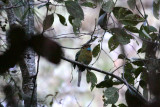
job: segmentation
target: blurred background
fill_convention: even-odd
[[[50,63],[41,56],[40,61],[39,72],[37,81],[38,99],[39,102],[48,106],[53,102],[52,107],[103,107],[102,94],[104,89],[98,89],[94,88],[92,92],[90,89],[91,84],[87,84],[86,79],[86,72],[83,73],[81,84],[81,87],[77,87],[77,75],[78,77],[77,69],[73,69],[72,64],[63,60],[61,62],[59,65],[54,65]],[[90,35],[94,30],[96,23],[96,30],[94,34],[98,39],[92,43],[91,48],[93,49],[96,45],[100,44],[102,50],[99,56],[93,59],[90,65],[94,67],[98,68],[107,72],[111,72],[123,64],[121,60],[116,57],[121,53],[119,47],[110,53],[108,46],[108,40],[112,35],[106,31],[102,44],[99,40],[103,35],[104,31],[97,25],[97,21],[99,16],[100,6],[98,3],[96,8],[82,7],[84,12],[85,17],[82,23],[80,31],[81,35],[80,37],[75,36],[72,29],[72,25],[68,21],[68,17],[69,15],[65,7],[61,6],[52,6],[49,14],[55,12],[62,15],[66,18],[67,26],[62,25],[59,20],[58,16],[55,13],[54,18],[54,22],[51,29],[45,32],[46,35],[55,40],[65,48],[63,48],[66,57],[73,60],[75,59],[75,56],[79,49],[68,49],[64,47],[74,48],[79,48],[90,39]],[[157,28],[160,26],[160,21],[154,18],[152,10],[152,4],[153,0],[142,0],[145,10],[146,14],[148,14],[148,20],[149,24]],[[141,46],[141,41],[137,38],[138,41],[132,40],[130,44],[124,46],[126,50],[126,55],[130,58],[142,57],[143,59],[143,54],[139,56],[137,55],[137,51]],[[42,32],[42,26],[40,22],[44,22],[43,21],[46,15],[46,8],[44,7],[38,9],[36,5],[35,8],[40,19],[35,18],[35,22],[36,32]],[[117,103],[123,102],[125,104],[124,94],[126,89],[126,87],[119,89],[120,97]],[[12,75],[16,82],[17,80],[20,87],[21,85],[21,73],[17,71],[16,75]],[[118,0],[116,6],[120,6],[129,8],[127,4],[127,0]],[[97,75],[98,83],[103,80],[105,75],[101,74],[97,72],[93,71]],[[142,8],[138,0],[137,0],[137,4],[141,12],[143,13]],[[115,74],[120,76],[122,69],[118,69]],[[2,77],[1,80],[3,82],[6,77]],[[0,97],[3,97],[3,93],[1,92]],[[135,9],[133,13],[138,13]],[[5,83],[0,85],[2,86],[6,84]],[[36,3],[40,3],[37,0]],[[141,25],[136,25],[139,27]],[[36,62],[37,64],[37,57]]]

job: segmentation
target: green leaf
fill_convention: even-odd
[[[99,17],[104,14],[107,13],[101,8],[99,13]]]
[[[53,99],[49,104],[50,104],[50,107],[52,107],[53,103]]]
[[[125,45],[129,43],[130,43],[130,39],[132,39],[132,36],[126,33],[123,29],[117,28],[114,28],[110,29],[112,34],[113,34],[114,37],[115,35],[114,40],[116,39],[117,40],[113,42],[117,42],[118,42],[123,45]],[[117,44],[118,44],[119,43],[117,43]]]
[[[146,26],[142,25],[139,32],[139,36],[144,39],[151,39],[150,35],[149,34],[150,32],[148,26]]]
[[[145,53],[146,52],[147,44],[146,42],[143,42],[142,47],[136,52],[141,53]]]
[[[134,73],[136,79],[137,78],[141,72],[146,72],[146,69],[145,68],[140,66],[141,67],[137,67],[139,68],[135,69]]]
[[[71,25],[73,26],[73,21],[75,18],[73,16],[69,15],[69,18],[68,18]]]
[[[96,45],[98,46],[95,46],[92,52],[93,57],[95,57],[99,54],[100,50],[100,44]]]
[[[84,18],[84,14],[82,9],[80,5],[75,1],[65,1],[65,5],[67,9],[67,10],[71,16],[75,17],[73,18],[79,18],[77,19],[83,20]]]
[[[143,88],[147,87],[147,83],[143,80],[140,80],[139,85]]]
[[[146,63],[144,61],[140,60],[135,60],[137,61],[133,61],[132,64],[139,66],[142,66]]]
[[[83,6],[92,8],[96,8],[96,5],[94,3],[90,2],[85,2],[81,4]]]
[[[107,79],[101,82],[96,85],[97,88],[108,88],[113,86],[113,82],[112,79]]]
[[[145,20],[143,18],[136,14],[133,14],[133,12],[126,8],[122,7],[114,7],[113,12],[113,13],[117,20],[121,22],[122,24],[127,25],[134,26],[141,22],[144,22]]]
[[[123,84],[123,82],[116,80],[118,81],[113,81],[113,85],[118,85]]]
[[[115,5],[113,1],[114,0],[110,0],[108,1],[104,3],[103,2],[102,8],[105,12],[110,13],[113,9]]]
[[[133,85],[134,83],[135,78],[134,78],[132,74],[126,73],[124,73],[124,76],[128,83]]]
[[[107,88],[104,92],[104,96],[108,99],[106,100],[105,101],[104,103],[107,104],[115,104],[118,100],[119,96],[118,91],[118,89],[114,87],[109,87],[111,88]]]
[[[123,54],[119,54],[118,59],[122,59],[126,58]]]
[[[125,98],[128,105],[128,107],[145,107],[143,104],[142,100],[140,99],[142,98],[138,98],[140,97],[136,94],[138,93],[136,93],[131,90],[127,89],[127,90],[125,94]],[[140,94],[139,92],[138,94]],[[137,92],[138,92],[138,91],[137,90]]]
[[[160,36],[156,33],[152,33],[153,34],[150,34],[151,39],[152,37],[152,41],[158,40],[156,39]]]
[[[108,80],[109,78],[109,76],[107,74],[104,78],[104,80]]]
[[[118,107],[128,107],[124,104],[119,104]]]
[[[111,107],[118,107],[114,104],[113,103]]]
[[[87,83],[91,83],[91,92],[93,90],[97,83],[97,78],[95,74],[94,73],[87,70],[87,76],[86,74],[87,78],[86,76],[87,80]]]
[[[160,13],[160,0],[156,0],[154,1],[153,2],[153,14],[155,18],[159,19]]]
[[[109,39],[108,44],[108,46],[110,50],[111,51],[112,51],[118,47],[119,43],[117,40],[115,35],[114,35]]]
[[[134,9],[135,9],[136,4],[136,0],[128,0],[127,2],[129,7],[133,10]]]
[[[148,81],[149,76],[147,72],[146,73],[146,69],[144,73],[143,71],[141,74],[141,78],[140,76],[141,80],[146,81]]]
[[[151,26],[149,26],[149,31],[152,32],[157,32],[157,29],[155,27]]]
[[[58,16],[61,23],[65,26],[67,26],[66,20],[65,17],[59,14],[56,15]]]
[[[51,27],[54,21],[54,14],[53,13],[51,14],[46,16],[46,17],[43,22],[43,29],[45,30]]]
[[[71,26],[73,26],[73,30],[75,34],[78,32],[79,32],[81,24],[81,20],[79,18],[75,18],[73,21],[73,25]]]
[[[124,67],[125,72],[127,72],[132,73],[134,69],[132,65],[133,64],[127,63]]]
[[[139,32],[139,36],[144,39],[149,39],[147,40],[152,39],[152,41],[157,40],[158,35],[154,32],[157,32],[157,29],[155,27],[151,26],[145,26],[143,24],[140,28]],[[144,44],[144,43],[143,42],[143,44]],[[145,43],[145,45],[146,45],[146,44]]]
[[[125,29],[131,32],[135,33],[139,33],[139,31],[136,27],[127,25],[128,26],[124,26]]]
[[[134,69],[130,63],[129,63],[125,65],[124,68],[125,74],[124,72],[124,77],[127,81],[129,84],[134,84],[134,79],[135,79],[132,74],[134,71]]]

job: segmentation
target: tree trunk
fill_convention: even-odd
[[[35,52],[30,48],[28,48],[25,53],[25,57],[24,60],[21,61],[20,64],[19,63],[21,69],[23,81],[22,86],[23,91],[25,95],[27,95],[26,99],[25,97],[24,99],[24,103],[25,107],[31,107],[29,106],[36,107],[37,107],[37,89],[36,82],[34,77],[36,73],[35,64]],[[25,4],[24,11],[25,12],[27,12],[27,14],[24,21],[25,25],[25,27],[27,34],[33,34],[34,32],[34,14],[33,9],[34,11],[34,5],[30,5],[33,4],[34,4],[34,0],[25,0],[26,6]]]

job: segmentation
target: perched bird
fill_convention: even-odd
[[[88,65],[92,60],[92,54],[90,46],[90,44],[86,44],[88,45],[84,45],[81,49],[82,50],[78,51],[75,57],[75,61],[77,61],[84,64]],[[82,73],[85,69],[86,68],[78,65],[78,85],[77,83],[78,87],[80,87],[81,77]],[[73,65],[75,69],[76,65],[76,64]]]

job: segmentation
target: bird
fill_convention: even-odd
[[[82,46],[82,47],[77,53],[75,57],[75,61],[77,61],[83,64],[89,65],[92,60],[92,56],[91,47],[90,48],[91,44],[86,44]],[[77,64],[78,70],[78,84],[77,84],[79,88],[80,86],[81,80],[82,72],[85,71],[86,68],[82,66],[78,65]],[[75,69],[76,65],[76,64],[73,65]]]

